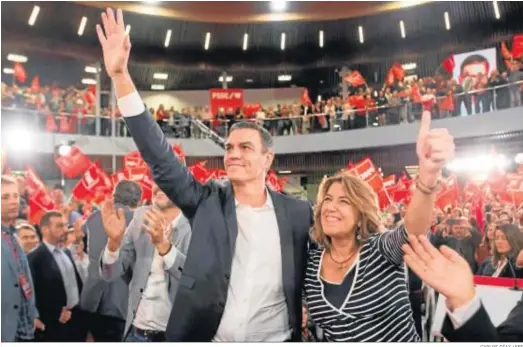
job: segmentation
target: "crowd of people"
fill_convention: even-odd
[[[473,341],[480,335],[483,342],[518,341],[523,340],[523,300],[519,302],[505,322],[496,330],[475,292],[472,273],[495,277],[519,277],[523,268],[523,207],[498,201],[497,196],[489,196],[479,210],[468,201],[456,201],[452,209],[443,211],[435,208],[435,197],[441,186],[442,169],[454,155],[454,141],[447,129],[431,129],[431,105],[423,104],[416,146],[419,168],[408,206],[394,204],[380,212],[375,191],[363,180],[344,171],[323,180],[313,208],[309,202],[276,193],[263,185],[274,158],[272,132],[256,122],[235,122],[228,130],[224,158],[227,180],[201,184],[175,156],[158,122],[144,105],[126,69],[131,49],[121,11],[106,10],[97,29],[108,75],[113,79],[120,111],[140,153],[155,179],[151,205],[140,206],[142,192],[139,184],[127,179],[117,183],[112,194],[98,207],[65,199],[62,186],[53,187],[50,192],[55,208],[42,214],[35,226],[27,221],[30,212],[25,179],[3,175],[1,180],[2,264],[2,342],[19,341],[69,342],[98,341],[160,342],[165,341],[274,342],[313,340],[339,342],[419,342],[421,337],[419,289],[424,281],[445,296],[447,322],[442,332],[449,341]]]

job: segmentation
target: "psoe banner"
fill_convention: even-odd
[[[229,108],[233,108],[235,112],[237,108],[242,108],[244,103],[244,89],[219,89],[210,89],[210,106],[212,114],[215,115],[217,114],[219,108],[224,108],[225,112]]]

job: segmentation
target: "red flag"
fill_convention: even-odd
[[[455,55],[451,54],[443,61],[441,65],[448,74],[452,75],[452,73],[455,67],[455,63],[454,56]]]
[[[383,188],[383,179],[380,173],[376,168],[370,158],[367,157],[354,165],[354,167],[348,172],[353,175],[354,175],[367,182],[373,189],[378,194]]]
[[[307,88],[305,88],[301,97],[300,100],[301,103],[310,106],[312,106],[312,102],[309,96],[309,93]]]
[[[177,143],[172,146],[172,148],[177,158],[185,165],[186,163],[186,157],[185,153],[182,148],[180,144]]]
[[[367,84],[365,80],[359,71],[355,70],[351,73],[351,74],[346,76],[344,79],[344,81],[355,87],[356,87]]]
[[[46,190],[46,186],[33,168],[29,166],[26,166],[26,170],[24,175],[26,182],[29,196],[30,196],[41,190],[44,191]]]
[[[196,164],[189,167],[189,170],[195,179],[196,180],[201,183],[204,184],[209,180],[211,176],[211,172],[206,168],[205,167],[206,162],[200,162]]]
[[[31,88],[30,86],[31,92],[36,93],[40,91],[40,84],[39,77],[38,75],[34,77],[31,83]]]
[[[70,133],[71,131],[71,126],[70,121],[67,116],[63,115],[60,115],[59,132],[62,133]]]
[[[26,83],[25,82],[27,78],[27,74],[22,64],[18,62],[15,62],[14,67],[14,76],[18,82],[22,83]]]
[[[501,45],[501,53],[503,58],[507,60],[511,60],[513,57],[512,53],[511,53],[507,47],[506,43],[504,42],[502,42]]]
[[[47,115],[46,128],[46,132],[56,132],[58,128],[55,121],[54,116],[53,114],[49,114]]]
[[[130,168],[139,167],[145,165],[145,163],[141,157],[140,153],[137,151],[133,151],[123,156],[123,167],[126,168]]]
[[[394,78],[398,80],[398,81],[402,81],[404,78],[406,74],[406,73],[403,67],[397,62],[395,62],[392,66],[391,68]]]
[[[279,179],[275,172],[271,170],[268,174],[266,178],[266,183],[268,187],[272,190],[277,192],[281,192],[283,189],[286,183],[287,179],[286,177],[280,178]]]
[[[99,203],[112,191],[112,183],[110,178],[100,166],[98,162],[93,162],[73,189],[72,193],[75,198],[79,200],[89,202],[93,201]]]
[[[68,178],[75,178],[84,173],[88,169],[91,164],[91,161],[88,156],[83,153],[78,146],[73,146],[69,154],[56,158],[55,162],[64,176]]]
[[[386,78],[386,84],[390,86],[393,86],[394,84],[394,74],[391,67],[388,72]]]
[[[523,34],[516,34],[518,35],[514,35],[513,39],[512,48],[512,55],[514,59],[519,59],[522,55],[523,57]]]
[[[84,93],[84,99],[88,105],[94,105],[96,102],[96,88],[94,85],[90,85]]]
[[[29,197],[29,213],[28,218],[31,224],[39,224],[42,216],[47,212],[55,209],[55,206],[50,196],[44,189],[40,189]]]

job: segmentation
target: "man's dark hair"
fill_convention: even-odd
[[[235,130],[242,129],[252,129],[258,131],[259,134],[262,142],[262,144],[264,151],[267,151],[272,149],[273,145],[273,140],[271,134],[264,128],[253,122],[238,122],[233,125],[230,129],[229,133],[231,133]]]
[[[113,193],[114,202],[131,208],[138,208],[142,195],[142,190],[139,184],[133,181],[129,180],[121,180],[116,186]]]
[[[53,188],[54,190],[58,190],[65,191],[64,187],[60,184],[58,183],[59,184],[55,184]]]
[[[483,56],[478,54],[474,54],[466,58],[462,63],[460,67],[460,74],[462,74],[465,67],[468,65],[476,63],[482,63],[486,62],[488,68],[486,69],[489,70],[489,63],[487,59]],[[489,71],[487,71],[488,74]]]
[[[40,224],[40,228],[49,226],[51,219],[51,218],[58,217],[62,218],[62,213],[58,211],[48,211],[41,217]]]

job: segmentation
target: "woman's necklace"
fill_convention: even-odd
[[[333,256],[330,250],[328,252],[329,256],[334,263],[337,264],[338,269],[343,269],[345,268],[347,263],[352,259],[357,252],[359,248],[358,246],[347,258],[341,261],[337,261]]]

